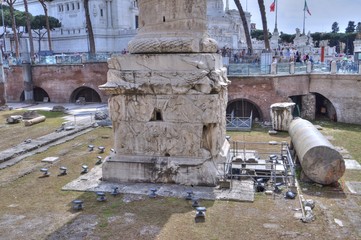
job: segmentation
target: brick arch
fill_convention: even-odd
[[[337,115],[338,117],[337,109],[331,100],[323,95],[319,93],[315,92],[314,94],[316,95],[316,113],[315,111],[316,119],[325,117],[331,120],[336,121],[337,121]]]
[[[49,95],[43,88],[39,87],[34,87],[33,90],[33,97],[35,102],[43,102],[46,97],[49,103],[51,100]],[[23,90],[20,96],[20,100],[21,102],[25,101],[25,95]]]
[[[232,113],[233,112],[234,113],[234,117],[249,117],[252,110],[252,113],[253,119],[258,118],[259,120],[263,120],[263,115],[261,109],[257,104],[252,101],[248,99],[241,98],[237,98],[232,100],[228,102],[226,112],[227,115]]]
[[[90,87],[87,87],[83,86],[78,88],[73,91],[70,97],[70,102],[75,103],[80,97],[84,97],[85,98],[85,102],[101,102],[101,98],[97,91]]]

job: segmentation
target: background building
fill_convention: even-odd
[[[138,26],[138,5],[137,0],[89,0],[89,7],[91,20],[94,34],[96,49],[97,53],[105,53],[120,52],[127,48],[128,42],[135,36]],[[89,52],[89,45],[84,6],[82,0],[56,0],[47,3],[49,16],[57,18],[62,24],[61,28],[56,29],[51,32],[52,45],[54,53]],[[227,5],[226,10],[222,0],[208,0],[207,10],[208,22],[208,31],[211,37],[215,39],[219,44],[219,48],[226,47],[237,49],[241,48],[240,43],[245,42],[243,26],[239,15],[238,10],[229,10]],[[44,11],[38,0],[28,0],[28,5],[29,11],[33,16],[40,15],[44,15]],[[23,0],[18,0],[14,5],[17,10],[24,11],[24,5]],[[48,51],[48,46],[46,36],[41,42],[40,50],[44,51]],[[39,51],[37,36],[33,34],[34,42],[35,52]],[[249,29],[251,15],[246,13]],[[22,36],[27,37],[24,33]]]

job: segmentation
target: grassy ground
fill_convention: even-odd
[[[195,211],[191,206],[191,202],[181,199],[159,197],[153,200],[146,196],[122,194],[116,197],[107,195],[108,199],[105,203],[96,202],[96,194],[60,190],[64,185],[80,176],[81,164],[87,164],[91,169],[97,160],[98,151],[89,152],[87,148],[89,144],[106,146],[105,157],[113,143],[112,130],[108,128],[98,128],[73,140],[50,148],[45,152],[31,156],[16,165],[0,171],[0,239],[198,239],[361,239],[361,201],[360,196],[351,195],[343,185],[323,187],[311,184],[301,184],[302,195],[316,201],[315,215],[317,219],[312,223],[306,224],[293,217],[299,207],[298,199],[288,200],[283,198],[283,194],[267,196],[262,193],[256,195],[255,203],[248,203],[224,201],[201,201],[202,205],[207,207],[206,220],[203,224],[194,222]],[[360,161],[361,150],[342,139],[347,136],[350,142],[361,140],[361,132],[358,126],[329,123],[322,123],[324,134],[333,137],[332,143],[347,149],[354,158]],[[288,133],[281,133],[275,136],[268,135],[268,128],[256,127],[250,132],[229,132],[233,140],[258,142],[277,141],[289,141]],[[82,199],[85,203],[84,210],[79,212],[73,211],[71,202],[75,199]],[[23,131],[25,127],[11,125],[12,130],[3,136],[11,136]],[[356,179],[359,172],[351,173],[347,171],[341,182]],[[52,164],[40,162],[44,157],[58,156],[59,160]],[[48,167],[51,175],[43,179],[39,168]],[[67,166],[69,174],[65,176],[58,176],[60,166]],[[47,127],[51,132],[62,123],[57,117],[52,126]],[[336,224],[334,219],[340,219],[343,223],[343,228]],[[33,128],[26,131],[35,131],[29,134],[37,134],[37,129]],[[51,124],[48,118],[44,125]]]
[[[4,150],[20,143],[27,139],[33,139],[53,132],[60,127],[62,122],[65,121],[61,118],[66,115],[59,112],[41,111],[37,111],[40,115],[44,115],[46,118],[45,122],[39,123],[32,126],[25,127],[23,123],[11,124],[7,124],[6,121],[7,118],[12,115],[22,115],[26,110],[13,110],[11,111],[0,111],[0,130],[1,134],[0,143],[0,151]],[[2,137],[6,135],[8,137]]]

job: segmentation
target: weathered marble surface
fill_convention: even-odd
[[[282,103],[275,103],[270,106],[270,113],[272,121],[272,126],[274,130],[283,131],[288,131],[291,122],[293,118],[293,110],[296,104],[292,102],[286,102]]]
[[[227,103],[227,84],[226,69],[221,66],[221,57],[217,54],[171,54],[154,55],[136,54],[114,57],[109,61],[108,82],[99,88],[112,95],[109,99],[110,116],[113,124],[116,154],[104,164],[103,178],[114,181],[155,182],[160,182],[189,184],[214,185],[217,179],[218,163],[224,162],[229,144],[225,140],[225,114]]]
[[[111,94],[204,94],[214,94],[220,92],[223,86],[227,86],[228,82],[226,74],[226,70],[222,65],[221,56],[217,54],[172,54],[158,55],[139,54],[135,55],[126,55],[110,58],[109,63],[108,80],[106,84],[99,87]]]
[[[128,48],[131,53],[191,53],[206,52],[213,53],[217,51],[217,42],[207,36],[206,18],[207,0],[139,0],[139,31],[136,37],[129,43]]]

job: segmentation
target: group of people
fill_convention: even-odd
[[[283,48],[279,51],[280,55],[280,58],[285,61],[291,62],[306,63],[309,61],[313,64],[313,60],[312,55],[307,54],[309,53],[302,54],[301,52],[294,48]]]

